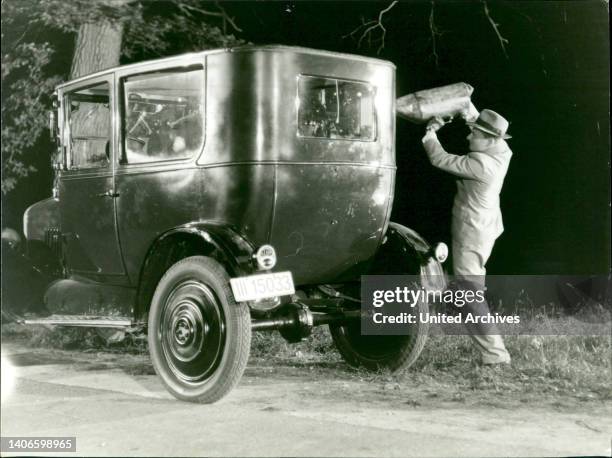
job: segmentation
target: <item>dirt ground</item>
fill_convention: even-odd
[[[225,400],[213,405],[196,405],[179,402],[168,395],[155,375],[147,355],[92,351],[73,351],[33,348],[17,343],[2,344],[3,366],[2,436],[76,436],[79,456],[382,456],[530,456],[609,455],[612,429],[612,404],[608,401],[540,393],[509,393],[499,390],[452,391],[431,383],[410,385],[383,374],[372,376],[350,369],[340,361],[321,361],[296,352],[293,358],[253,357],[240,384]],[[12,372],[13,389],[5,383],[5,371]]]

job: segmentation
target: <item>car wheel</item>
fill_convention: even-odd
[[[342,358],[350,365],[354,367],[360,367],[375,371],[376,370],[385,369],[395,372],[400,372],[409,368],[418,358],[426,343],[429,324],[421,323],[417,321],[409,335],[393,335],[389,336],[375,335],[361,335],[361,323],[357,321],[344,326],[330,325],[330,330],[333,341]],[[427,313],[429,309],[427,302],[419,302],[415,308],[415,313]]]
[[[211,403],[221,399],[239,382],[246,366],[250,350],[251,330],[250,315],[247,304],[235,302],[229,284],[229,276],[223,267],[215,260],[201,256],[193,256],[179,261],[169,268],[158,284],[153,297],[148,322],[148,335],[149,349],[154,368],[171,394],[179,399],[192,402]]]

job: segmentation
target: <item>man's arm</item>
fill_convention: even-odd
[[[486,174],[484,164],[478,159],[469,155],[461,156],[451,154],[445,151],[440,143],[434,130],[428,129],[426,134],[422,139],[424,147],[430,161],[433,166],[457,176],[463,178],[479,180],[484,178]]]

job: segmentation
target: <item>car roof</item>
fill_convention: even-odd
[[[143,61],[135,63],[112,67],[82,76],[65,82],[57,86],[57,90],[70,84],[114,72],[119,69],[131,69],[150,64],[168,62],[179,59],[182,57],[205,56],[215,54],[266,51],[292,52],[298,54],[305,54],[326,56],[344,59],[357,60],[395,67],[393,63],[387,60],[352,54],[328,51],[296,46],[276,45],[248,45],[230,48],[222,48],[170,56],[158,59]]]

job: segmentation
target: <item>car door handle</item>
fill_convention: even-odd
[[[105,192],[97,194],[97,197],[106,197],[115,198],[119,196],[119,193],[114,190],[110,189]]]

